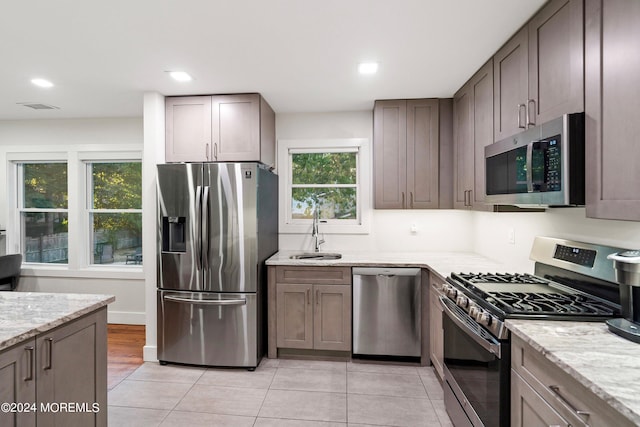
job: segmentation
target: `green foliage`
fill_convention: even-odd
[[[292,155],[292,178],[293,182],[292,195],[292,214],[294,218],[312,218],[314,209],[318,207],[322,219],[353,219],[357,218],[356,193],[357,176],[356,159],[356,152],[333,153],[329,152],[326,153],[300,153]],[[349,187],[333,187],[333,185],[353,185]]]
[[[24,187],[24,208],[43,208],[66,209],[68,205],[67,176],[67,163],[23,163]]]

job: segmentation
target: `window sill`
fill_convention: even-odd
[[[142,266],[130,267],[89,267],[77,270],[72,270],[67,267],[55,267],[40,265],[28,265],[22,267],[21,276],[26,277],[54,277],[59,278],[63,277],[74,278],[99,279],[123,279],[144,280],[144,272]]]

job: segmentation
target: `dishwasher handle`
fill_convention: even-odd
[[[419,268],[402,268],[398,267],[388,268],[364,267],[353,267],[352,272],[353,276],[370,276],[385,277],[408,276],[413,276],[420,275],[421,269]]]

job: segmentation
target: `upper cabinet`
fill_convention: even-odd
[[[378,209],[419,209],[439,207],[439,183],[440,103],[439,99],[415,99],[413,100],[392,100],[376,101],[374,108],[374,150],[375,202],[374,207]]]
[[[538,125],[567,113],[584,111],[584,71],[583,0],[553,0],[548,3],[513,37],[494,55],[494,123],[495,141],[505,138],[531,126]]]
[[[489,60],[454,96],[454,137],[453,141],[454,161],[454,208],[485,210],[491,209],[491,206],[485,204],[484,147],[493,143],[493,61]]]
[[[588,173],[586,179],[586,213],[588,217],[640,221],[640,151],[637,146],[640,133],[640,122],[637,117],[640,110],[640,26],[640,2],[633,0],[585,0],[585,59],[586,169]]]
[[[166,162],[235,161],[258,161],[268,165],[275,165],[275,114],[267,102],[258,94],[240,94],[186,97],[167,97],[166,102]]]

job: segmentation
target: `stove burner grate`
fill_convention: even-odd
[[[612,308],[605,303],[581,294],[545,293],[498,292],[490,292],[486,301],[509,314],[542,314],[565,315],[610,316],[614,315]]]

